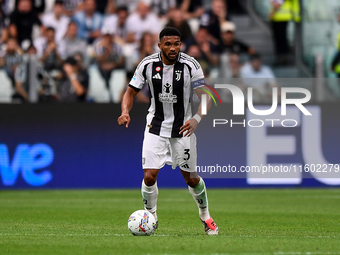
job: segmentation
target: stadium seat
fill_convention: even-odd
[[[110,81],[110,88],[108,91],[105,85],[105,82],[100,73],[97,66],[95,64],[90,66],[88,70],[89,72],[89,88],[88,97],[94,100],[94,102],[101,103],[106,103],[110,102],[110,94],[114,103],[120,103],[120,96],[122,91],[125,87],[126,83],[126,74],[125,70],[119,69],[113,71]]]
[[[120,96],[122,92],[125,88],[126,82],[126,71],[123,69],[117,69],[112,72],[111,78],[109,82],[110,84],[110,91],[114,103],[120,103]]]
[[[0,102],[3,103],[10,103],[11,101],[11,96],[13,92],[13,91],[10,79],[8,78],[6,73],[4,70],[0,70],[0,85],[1,83],[0,90]]]
[[[45,0],[45,11],[43,12],[47,13],[53,11],[53,7],[55,0]]]
[[[200,25],[200,21],[198,19],[192,18],[193,19],[189,19],[188,22],[189,25],[193,34],[195,34],[198,30]]]
[[[271,6],[270,1],[266,0],[253,0],[253,4],[254,8],[259,15],[265,20],[269,19],[268,18],[269,12],[270,14]]]
[[[94,102],[99,103],[106,103],[110,102],[110,97],[107,89],[106,88],[104,79],[102,78],[97,66],[96,65],[92,65],[88,68],[89,76],[89,87],[88,96],[94,100]]]

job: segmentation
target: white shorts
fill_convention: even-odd
[[[146,128],[144,135],[143,147],[142,152],[142,159],[143,169],[160,169],[166,164],[171,165],[174,170],[178,165],[181,170],[188,172],[196,172],[197,158],[196,141],[196,137],[194,133],[190,137],[172,138],[168,138],[149,133],[149,128]]]

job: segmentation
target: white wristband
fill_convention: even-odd
[[[191,118],[195,119],[199,124],[201,120],[201,117],[197,114],[196,114]]]
[[[71,81],[77,79],[77,74],[76,73],[72,73],[69,77],[69,78]]]

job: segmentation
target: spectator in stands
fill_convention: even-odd
[[[36,55],[37,53],[37,51],[34,45],[32,44],[31,44],[27,47],[26,54],[31,55]]]
[[[127,23],[126,23],[128,16],[128,8],[125,6],[121,6],[117,8],[117,13],[108,16],[104,18],[102,30],[113,29],[114,29],[115,33],[115,41],[120,44],[122,45],[126,43],[127,42],[133,42],[134,38],[133,39],[133,34],[129,34],[131,38],[128,38]]]
[[[131,57],[126,59],[126,61],[132,62],[128,64],[127,76],[127,80],[131,80],[132,77],[137,66],[142,59],[158,51],[158,50],[153,42],[153,35],[149,33],[144,33],[141,38],[140,42],[135,48],[133,52]],[[144,103],[148,103],[149,101],[149,94],[148,86],[144,86],[142,90],[138,93],[136,97],[136,101]],[[121,101],[126,90],[122,90],[124,91],[121,91],[120,100]]]
[[[204,12],[203,4],[202,0],[176,0],[177,4],[177,8],[178,7],[182,10],[185,19],[199,18]]]
[[[139,44],[134,50],[132,56],[129,60],[132,61],[131,67],[127,70],[127,80],[131,80],[132,77],[137,66],[140,62],[142,59],[159,51],[158,47],[153,43],[153,35],[149,33],[145,32],[142,36],[141,40]],[[144,86],[142,90],[137,94],[136,98],[136,102],[149,103],[149,91],[148,86]],[[121,100],[122,100],[125,90],[123,90],[120,96]]]
[[[187,41],[193,37],[191,29],[187,21],[185,20],[184,19],[183,13],[181,9],[174,9],[170,11],[169,15],[170,19],[168,23],[164,26],[169,27],[175,27],[181,34],[181,38],[182,44],[186,44]],[[184,47],[186,46],[184,45],[183,45]]]
[[[197,47],[200,53],[199,54],[201,60],[205,62],[210,66],[214,66],[218,65],[219,62],[218,57],[218,49],[214,44],[209,41],[208,31],[204,28],[200,28],[196,33],[194,38],[188,41],[186,51],[191,57],[190,53],[190,47],[192,46]]]
[[[125,67],[127,72],[127,78],[129,81],[132,77],[135,71],[138,64],[143,58],[152,54],[159,51],[158,47],[153,42],[153,35],[149,33],[145,32],[142,36],[141,40],[135,46],[132,52],[131,56],[126,57],[125,63]]]
[[[108,3],[109,2],[113,3],[112,2],[112,0],[96,0],[96,11],[103,15],[105,15],[107,9]]]
[[[124,60],[121,47],[116,43],[114,41],[114,30],[102,30],[103,36],[99,38],[94,42],[94,46],[97,63],[101,74],[105,81],[106,85],[109,90],[110,87],[109,82],[113,71],[119,68],[123,68],[124,64]]]
[[[218,56],[216,50],[215,52],[213,44],[208,40],[208,33],[206,29],[204,28],[200,28],[196,34],[194,40],[188,43],[186,52],[191,56],[197,59],[198,62],[200,63],[205,74],[208,77],[210,74],[211,69],[217,66],[219,62]]]
[[[76,52],[73,56],[73,57],[76,61],[80,70],[85,70],[87,68],[84,60],[84,55],[80,52]]]
[[[193,44],[191,45],[190,45],[187,51],[187,52],[190,56],[195,58],[200,64],[201,66],[205,77],[209,79],[210,73],[210,67],[209,62],[200,49],[197,44]]]
[[[150,33],[146,33],[148,32],[144,33],[143,34],[139,45],[136,49],[133,55],[135,59],[134,64],[134,71],[140,61],[142,61],[142,59],[148,56],[153,54],[153,53],[157,52],[157,48],[156,50],[155,45],[153,42],[153,35]]]
[[[223,83],[236,85],[240,88],[245,91],[246,90],[242,83],[242,81],[240,71],[242,66],[241,64],[240,57],[237,53],[232,53],[228,56],[227,61],[228,59],[228,64],[222,69],[221,67],[221,78],[223,79]],[[232,95],[230,91],[225,89],[222,89],[218,92],[223,102],[232,102]]]
[[[138,3],[137,11],[131,14],[127,19],[127,29],[128,33],[129,41],[130,42],[134,41],[135,42],[140,40],[144,32],[148,32],[152,34],[154,43],[158,42],[158,35],[161,29],[160,25],[160,21],[156,14],[150,11],[150,7],[145,0]]]
[[[249,59],[249,63],[246,64],[242,67],[240,72],[243,84],[248,87],[253,87],[253,102],[270,102],[272,98],[272,87],[278,87],[276,82],[275,77],[272,71],[269,67],[262,64],[261,56],[258,54],[252,54]]]
[[[38,1],[34,0],[30,0],[33,11],[38,14],[42,14],[45,10],[45,0],[40,0]],[[15,0],[15,9],[18,9],[18,7],[20,0]]]
[[[74,14],[78,11],[82,10],[83,8],[83,0],[63,0],[64,12],[65,15],[70,17],[74,16]]]
[[[12,85],[15,89],[15,91],[16,91],[12,98],[17,98],[21,100],[19,101],[24,101],[28,100],[28,96],[26,91],[23,88],[23,84],[21,79],[16,79],[21,77],[20,76],[20,72],[18,72],[19,67],[23,62],[23,55],[22,57],[23,52],[22,51],[18,45],[17,41],[15,38],[9,37],[11,38],[8,38],[6,51],[1,54],[0,59],[0,67],[3,68],[8,76],[12,83]]]
[[[78,36],[82,39],[87,40],[88,43],[93,43],[93,41],[101,36],[101,34],[100,30],[102,26],[103,21],[103,17],[100,13],[96,12],[96,4],[95,0],[85,0],[84,3],[84,10],[78,12],[74,15],[73,20],[77,23],[78,27]]]
[[[6,43],[8,36],[8,20],[6,15],[0,5],[0,35],[1,33],[0,40],[0,50],[5,42]]]
[[[11,8],[10,4],[11,5],[10,1],[6,0],[0,0],[0,7],[1,11],[5,17],[8,17],[11,13]]]
[[[296,22],[300,22],[300,11],[299,0],[271,0],[272,8],[269,18],[271,21],[275,50],[277,57],[275,65],[284,65],[289,64],[291,58],[289,55],[290,51],[288,43],[288,37],[287,32],[288,22],[293,20]]]
[[[49,72],[54,73],[57,77],[60,73],[61,69],[63,60],[60,56],[59,50],[56,43],[55,38],[55,32],[54,28],[50,27],[46,29],[46,35],[45,37],[41,37],[35,40],[34,44],[37,50],[37,55],[40,60],[43,64],[44,69]]]
[[[227,69],[225,70],[226,74],[226,76],[232,79],[240,78],[240,72],[242,65],[241,67],[240,57],[238,54],[234,53],[231,53],[229,57],[229,65]]]
[[[18,9],[13,12],[10,16],[9,35],[18,39],[19,45],[21,45],[23,41],[28,40],[32,43],[32,35],[33,25],[39,25],[41,29],[41,33],[44,34],[44,28],[39,18],[38,17],[37,13],[32,10],[32,2],[29,0],[19,0],[18,5]]]
[[[337,38],[336,47],[337,53],[334,57],[331,66],[331,70],[335,72],[337,75],[339,79],[340,77],[340,33],[339,31]],[[340,24],[340,11],[338,14],[338,21]]]
[[[340,51],[338,48],[338,51],[334,58],[333,59],[331,66],[331,70],[335,72],[336,73],[338,78],[340,78]]]
[[[117,18],[118,18],[116,30],[116,35],[115,35],[117,42],[124,43],[128,41],[127,35],[128,37],[127,26],[127,19],[129,14],[126,6],[122,6],[117,9]]]
[[[174,8],[176,8],[176,0],[151,0],[151,9],[160,19],[167,18],[168,12]]]
[[[221,39],[220,48],[221,52],[231,54],[229,53],[244,54],[242,53],[249,54],[254,54],[255,52],[254,48],[251,47],[240,41],[236,39],[235,38],[235,32],[236,28],[233,22],[223,22],[221,26]]]
[[[212,38],[210,39],[217,45],[219,42],[221,37],[220,36],[221,30],[220,28],[221,24],[230,19],[228,16],[227,8],[226,4],[224,0],[213,0],[211,5],[211,9],[205,12],[201,17],[200,23],[200,27],[203,27],[207,29]]]
[[[81,63],[77,62],[77,60],[73,57],[68,57],[65,61],[63,68],[65,74],[64,81],[60,85],[58,90],[59,92],[61,102],[83,102],[86,100],[89,83],[89,76],[87,70],[82,67]]]
[[[63,1],[61,0],[56,0],[54,4],[53,12],[44,14],[42,18],[42,24],[46,27],[52,27],[54,28],[56,33],[56,37],[55,39],[58,44],[63,38],[67,30],[68,25],[70,21],[69,17],[63,15],[64,13]]]
[[[116,1],[112,0],[96,0],[97,8],[96,7],[97,12],[101,13],[103,15],[108,14],[112,14],[116,12]]]
[[[228,0],[226,1],[228,8],[228,12],[231,14],[246,14],[246,12],[243,7],[239,1],[232,0]]]
[[[60,52],[60,56],[64,59],[68,58],[69,57],[74,56],[75,53],[80,52],[84,57],[86,54],[87,46],[87,42],[79,37],[78,36],[78,32],[77,23],[76,23],[72,21],[72,22],[69,23],[67,31],[65,36],[62,41],[61,41],[59,46]]]
[[[2,52],[0,58],[0,65],[6,72],[8,76],[14,85],[14,77],[16,68],[22,63],[22,51],[18,45],[16,39],[10,37],[8,40],[7,44],[6,51]]]

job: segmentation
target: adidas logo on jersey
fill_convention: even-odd
[[[155,79],[161,79],[161,77],[159,73],[158,73],[151,78]]]
[[[189,169],[189,165],[188,164],[185,164],[181,165],[182,168]]]

